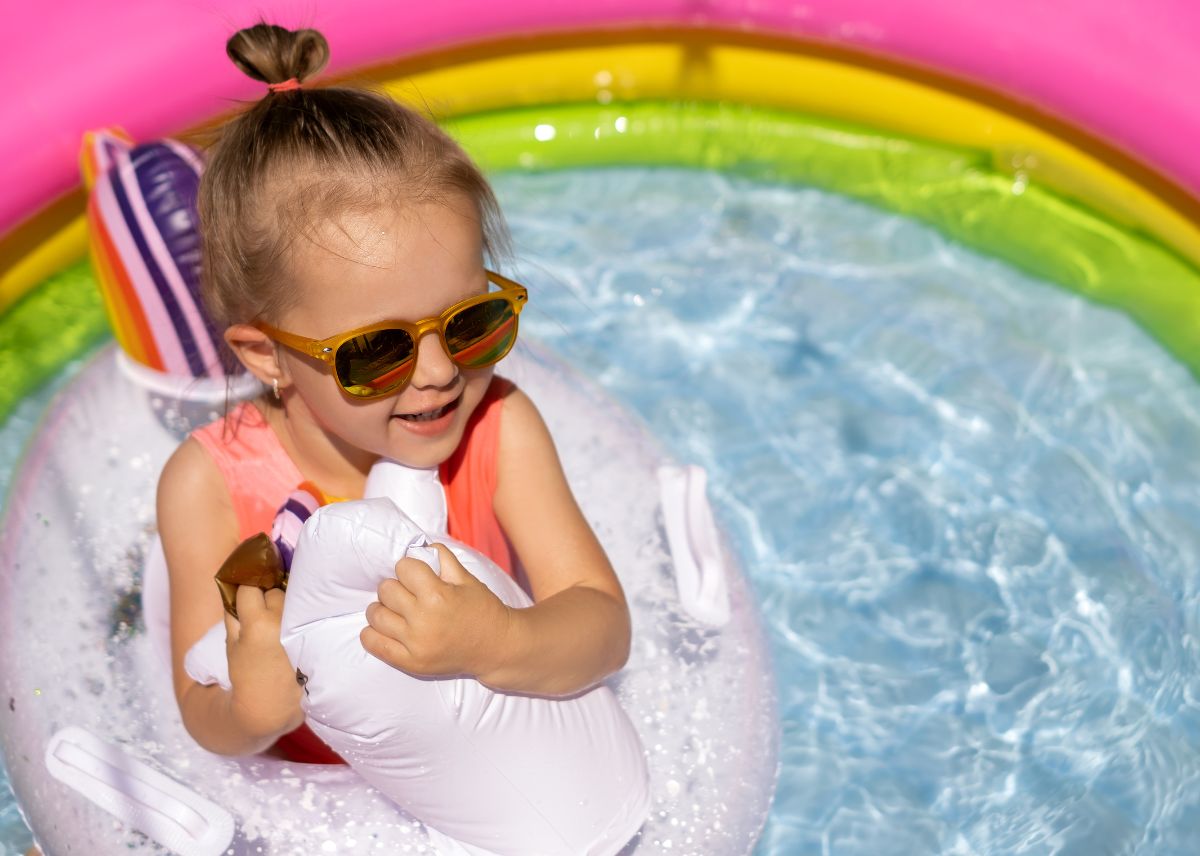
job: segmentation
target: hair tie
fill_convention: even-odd
[[[301,83],[295,76],[285,81],[268,85],[268,89],[271,94],[296,90],[301,88]]]

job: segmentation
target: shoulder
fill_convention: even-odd
[[[556,501],[561,501],[565,493],[569,491],[552,435],[536,405],[523,391],[514,387],[503,400],[503,409],[497,446],[496,483],[496,499],[499,504],[520,508],[529,503],[534,495],[557,497]]]
[[[499,444],[501,459],[527,453],[539,448],[547,448],[553,452],[553,441],[542,417],[534,402],[521,390],[509,381],[505,381],[507,387],[501,395],[501,422]]]
[[[198,508],[227,509],[232,516],[232,504],[224,478],[214,459],[195,437],[188,437],[168,459],[159,478],[156,504],[160,530],[166,535],[181,519],[194,517]]]
[[[181,490],[201,488],[207,483],[220,483],[221,475],[215,461],[201,443],[192,435],[184,440],[167,461],[160,476],[158,489],[161,496],[164,491],[175,492]]]
[[[520,390],[515,390],[504,399],[503,420],[500,435],[497,481],[493,504],[497,517],[525,570],[536,602],[574,585],[584,585],[604,591],[621,601],[623,595],[608,560],[575,499],[548,427],[533,401]]]

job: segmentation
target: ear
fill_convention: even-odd
[[[277,381],[281,387],[290,383],[290,377],[283,363],[278,357],[276,344],[265,333],[253,326],[246,324],[236,324],[228,326],[224,333],[224,339],[242,364],[267,387],[271,387],[273,381]]]

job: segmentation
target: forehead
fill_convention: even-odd
[[[473,262],[476,256],[482,258],[482,234],[479,214],[473,202],[460,194],[452,194],[440,199],[383,201],[372,198],[350,201],[331,210],[320,211],[312,208],[301,214],[302,222],[294,222],[293,255],[308,264],[320,263],[323,259],[333,264],[346,263],[369,268],[395,268],[411,266],[432,253],[434,262],[466,257]]]
[[[295,237],[285,263],[297,293],[294,310],[307,322],[329,327],[326,321],[359,326],[380,320],[401,318],[411,320],[436,315],[448,305],[480,290],[484,283],[480,221],[473,204],[463,197],[444,200],[345,208],[334,215],[315,219]]]

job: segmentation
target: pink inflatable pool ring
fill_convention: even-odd
[[[248,7],[242,0],[223,0],[192,6],[137,0],[122,4],[23,5],[8,15],[11,32],[41,34],[41,38],[17,39],[2,59],[5,79],[21,81],[0,104],[0,123],[9,130],[0,142],[0,176],[7,191],[0,200],[0,231],[6,230],[75,186],[75,151],[83,130],[116,124],[142,140],[177,132],[227,109],[230,97],[253,98],[259,94],[214,48],[250,15],[321,29],[335,48],[331,70],[340,73],[405,56],[498,39],[601,30],[664,28],[718,28],[856,49],[984,85],[1102,137],[1200,196],[1200,117],[1194,107],[1194,82],[1200,78],[1200,6],[1185,0],[1162,0],[1137,6],[1074,0],[1048,4],[1034,0],[1014,0],[1005,4],[968,4],[935,0],[760,0],[614,0],[600,4],[575,5],[543,0],[496,4],[465,0],[402,9],[384,0],[310,6],[298,18],[295,5],[276,1]]]

